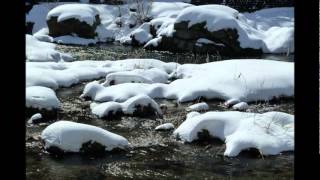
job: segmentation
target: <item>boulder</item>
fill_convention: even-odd
[[[85,4],[65,4],[67,5],[62,5],[55,8],[51,10],[48,14],[47,19],[47,23],[49,31],[49,35],[53,37],[68,35],[75,35],[79,37],[86,38],[94,38],[97,34],[96,29],[100,24],[100,18],[97,10],[93,7],[89,5]]]

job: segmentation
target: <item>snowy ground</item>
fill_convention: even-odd
[[[83,49],[52,44],[54,40],[46,35],[43,23],[49,8],[53,8],[56,4],[47,4],[34,11],[39,11],[26,19],[38,21],[36,27],[41,31],[34,36],[27,35],[26,90],[26,107],[33,107],[27,109],[26,121],[30,120],[26,126],[27,132],[26,144],[27,150],[27,178],[43,179],[49,176],[56,179],[71,177],[108,178],[179,178],[189,179],[211,177],[218,178],[240,176],[244,178],[279,177],[293,178],[293,154],[294,88],[294,63],[262,59],[232,59],[220,61],[214,57],[198,57],[200,61],[180,62],[167,53],[151,54],[150,58],[139,59],[144,50],[138,49],[134,58],[131,51],[124,55],[130,59],[121,58],[121,53],[111,50],[108,56],[95,54],[95,47]],[[93,141],[101,144],[106,151],[118,148],[125,150],[108,153],[99,158],[95,157],[84,157],[77,154],[68,155],[59,160],[49,156],[43,148],[56,147],[68,152],[80,153],[84,143]],[[167,18],[176,18],[180,11],[190,5],[182,3],[170,4],[164,3],[151,10],[151,14],[167,23],[162,32],[167,33],[171,22]],[[257,15],[246,15],[249,25],[262,31],[270,31],[270,24],[289,27],[293,25],[293,20],[276,19],[268,12],[261,11],[257,14],[264,14],[261,23],[256,24]],[[96,5],[97,12],[104,14],[101,18],[104,27],[115,32],[111,20],[116,15],[117,7]],[[137,109],[142,110],[149,105],[158,116],[132,117]],[[126,42],[132,31],[125,28],[112,35],[121,42]],[[279,123],[269,123],[275,116],[269,117],[271,111],[285,112],[292,115],[280,115]],[[145,25],[134,30],[137,37],[145,36],[145,30],[149,28]],[[221,111],[233,111],[232,107],[242,107],[235,117],[231,112],[221,113],[227,115],[219,119]],[[119,110],[123,112],[120,116],[100,119],[106,115]],[[90,24],[92,19],[89,12],[79,18]],[[241,104],[226,106],[225,102],[232,99]],[[91,55],[92,60],[81,60],[82,53]],[[166,131],[156,131],[155,129],[164,123]],[[284,9],[282,16],[290,16],[291,10]],[[130,16],[124,16],[124,22],[130,22]],[[186,113],[192,111],[208,112],[208,115],[196,112]],[[163,56],[168,59],[163,61],[159,60]],[[71,12],[71,17],[79,17]],[[69,40],[69,36],[59,40]],[[179,53],[176,57],[184,59]],[[60,18],[66,18],[65,13]],[[269,23],[268,19],[275,19]],[[124,8],[122,13],[127,13]],[[230,158],[224,156],[235,156]]]
[[[294,17],[293,8],[280,8],[266,9],[251,13],[240,13],[233,9],[223,6],[212,5],[196,6],[181,2],[171,2],[155,1],[152,4],[148,3],[143,4],[144,9],[143,13],[129,12],[130,8],[136,7],[135,3],[128,5],[114,6],[116,5],[86,5],[82,4],[81,6],[68,3],[62,7],[60,3],[54,3],[35,5],[26,17],[27,21],[31,22],[35,22],[33,33],[42,36],[48,34],[46,20],[53,16],[57,16],[59,20],[63,20],[67,18],[76,18],[91,25],[96,14],[100,15],[102,25],[98,26],[97,30],[98,36],[94,39],[85,39],[68,35],[67,36],[52,38],[51,41],[67,44],[82,44],[82,45],[113,40],[126,44],[132,44],[133,38],[141,45],[150,42],[154,43],[160,39],[162,35],[170,36],[174,32],[173,25],[175,22],[188,21],[190,26],[196,23],[205,22],[210,19],[216,19],[213,21],[208,21],[206,26],[209,31],[217,30],[225,28],[234,28],[238,30],[239,36],[239,42],[242,47],[260,48],[266,53],[283,53],[294,52],[294,26]],[[152,21],[141,24],[139,17],[152,17]],[[151,25],[156,27],[156,37],[152,37],[150,27]],[[80,13],[76,9],[83,9],[86,13]],[[72,9],[72,12],[65,10]]]

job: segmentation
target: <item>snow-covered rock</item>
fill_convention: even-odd
[[[149,69],[135,69],[131,71],[124,71],[111,73],[106,76],[106,80],[103,84],[104,86],[115,85],[113,84],[132,83],[145,83],[149,84],[156,83],[167,83],[169,75],[165,72],[164,71],[157,68],[153,68]]]
[[[129,142],[123,137],[119,135],[110,132],[99,127],[94,126],[85,124],[68,121],[59,121],[52,124],[47,127],[42,131],[41,136],[45,143],[45,148],[47,149],[51,147],[56,147],[66,152],[79,152],[83,144],[91,141],[91,143],[95,142],[105,146],[105,150],[109,151],[115,148],[125,149],[129,146]]]
[[[234,105],[240,102],[240,100],[235,98],[232,98],[228,100],[223,104],[228,107],[229,107]]]
[[[100,26],[100,22],[99,11],[95,7],[88,4],[65,4],[56,7],[49,11],[47,15],[47,22],[49,31],[49,35],[54,36],[52,37],[62,36],[74,33],[80,37],[87,38],[94,38],[96,35],[96,29],[99,24]]]
[[[40,119],[42,119],[42,115],[39,113],[37,113],[31,116],[31,118],[26,122],[29,124],[35,123],[33,122],[36,121]]]
[[[150,33],[150,23],[145,23],[143,24],[132,32],[130,36],[132,39],[132,44],[137,45],[142,45],[146,43],[147,42],[152,39],[153,36]]]
[[[249,106],[248,105],[246,102],[242,102],[238,103],[232,106],[233,109],[243,111],[247,109],[248,109]]]
[[[209,107],[207,103],[203,102],[201,103],[194,104],[188,107],[187,106],[187,111],[204,111],[209,109]]]
[[[226,149],[224,153],[225,156],[236,156],[243,150],[254,148],[258,149],[263,155],[276,155],[283,151],[294,151],[294,116],[289,114],[278,112],[270,112],[262,114],[229,111],[227,112],[209,112],[186,119],[174,132],[174,135],[187,142],[191,142],[198,139],[198,133],[207,130],[212,137],[216,137],[226,142]]]
[[[73,59],[71,55],[64,53],[58,52],[60,51],[55,50],[55,47],[56,45],[52,43],[44,42],[39,41],[39,40],[31,35],[26,35],[26,60],[29,61],[39,62],[52,61],[57,62],[62,60],[67,61],[72,61]]]
[[[56,109],[60,108],[60,102],[55,93],[52,89],[46,87],[38,86],[31,86],[26,88],[26,107],[30,108],[45,109],[49,110]]]
[[[166,124],[162,124],[156,127],[155,130],[160,131],[165,130],[169,130],[174,129],[174,125],[171,123],[164,123]]]
[[[98,116],[99,118],[106,117],[117,114],[118,113],[122,113],[128,115],[134,115],[141,116],[146,113],[148,114],[153,113],[151,114],[156,114],[162,116],[162,112],[159,106],[154,100],[149,97],[145,95],[138,95],[133,97],[122,103],[114,102],[107,102],[96,105],[97,104],[91,105],[91,107],[92,113]]]
[[[95,101],[103,102],[108,101],[115,101],[122,102],[138,94],[145,94],[152,98],[157,98],[176,99],[181,102],[191,101],[201,97],[208,99],[212,99],[217,98],[225,100],[235,98],[245,102],[260,100],[270,100],[276,97],[280,97],[285,96],[289,97],[294,95],[294,63],[266,60],[243,59],[241,60],[229,60],[200,64],[188,64],[180,65],[177,69],[177,76],[182,79],[175,80],[169,84],[156,83],[152,84],[138,83],[127,83],[104,87],[100,84],[86,86],[82,96],[89,97]]]
[[[260,12],[255,12],[248,14],[241,14],[236,10],[226,6],[220,5],[203,5],[201,6],[194,6],[188,7],[180,11],[179,14],[172,23],[173,26],[166,30],[168,33],[158,33],[158,35],[163,38],[151,41],[144,46],[148,49],[171,50],[181,51],[192,50],[194,45],[201,47],[196,49],[199,52],[209,52],[214,53],[218,50],[221,54],[225,53],[229,54],[262,53],[279,53],[294,52],[293,42],[294,40],[294,29],[292,25],[293,21],[293,8],[274,8]],[[259,15],[267,17],[271,15],[276,22],[266,21],[260,22]],[[281,13],[281,11],[285,11],[288,13]],[[251,19],[246,19],[247,15]]]

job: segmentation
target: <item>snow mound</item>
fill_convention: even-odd
[[[166,124],[162,124],[156,127],[155,130],[159,131],[164,130],[169,130],[174,129],[174,125],[171,123],[164,123]]]
[[[94,24],[95,20],[95,16],[99,14],[98,10],[93,7],[93,6],[86,4],[65,4],[56,7],[48,12],[47,16],[47,20],[51,19],[53,17],[57,17],[57,21],[60,22],[73,18],[77,19],[81,22],[85,22],[89,25],[91,26]]]
[[[88,39],[80,37],[68,35],[64,35],[66,36],[61,36],[53,38],[53,41],[59,44],[63,44],[80,45],[85,45],[96,44],[97,42],[97,40],[95,39]]]
[[[31,35],[26,34],[26,55],[27,61],[43,62],[48,61],[52,61],[57,62],[62,60],[67,61],[72,61],[73,59],[71,55],[63,53],[58,52],[60,51],[55,50],[55,47],[56,45],[52,43],[44,42],[39,41],[39,40]]]
[[[247,14],[241,14],[236,10],[226,6],[220,5],[204,5],[200,6],[194,6],[183,9],[179,14],[174,23],[184,22],[188,22],[188,27],[201,23],[205,23],[205,28],[211,32],[226,29],[236,29],[239,36],[238,40],[242,48],[262,49],[264,53],[275,53],[294,52],[294,45],[293,8],[272,8],[267,10],[259,11]],[[267,21],[266,18],[272,16],[272,20]],[[286,13],[280,12],[282,11],[286,11]],[[249,20],[245,17],[251,18]]]
[[[201,97],[208,99],[212,99],[217,98],[225,100],[235,98],[245,102],[260,100],[270,100],[276,97],[280,97],[285,96],[289,97],[294,95],[294,63],[268,60],[244,59],[240,60],[229,60],[200,64],[186,64],[178,66],[176,73],[178,78],[182,78],[174,81],[169,84],[156,83],[152,84],[138,83],[126,83],[105,87],[100,84],[86,86],[82,96],[89,97],[95,101],[103,102],[108,101],[113,101],[122,102],[138,94],[144,94],[152,98],[157,98],[176,99],[181,102],[191,101]]]
[[[95,142],[99,143],[104,146],[106,151],[109,151],[116,148],[124,149],[129,146],[128,140],[119,135],[110,132],[101,128],[95,126],[72,122],[70,121],[59,121],[52,124],[47,127],[42,131],[41,136],[45,143],[45,148],[47,149],[51,147],[57,147],[66,152],[79,152],[83,144],[91,141],[92,143]]]
[[[133,97],[122,103],[114,102],[108,102],[102,103],[98,105],[92,105],[91,107],[92,113],[96,115],[100,118],[104,117],[108,117],[109,115],[113,115],[117,113],[118,112],[122,112],[123,114],[130,115],[136,114],[139,115],[143,115],[140,113],[145,113],[145,111],[149,111],[150,109],[145,108],[148,107],[152,108],[152,111],[156,113],[158,115],[162,116],[162,112],[159,106],[154,100],[149,97],[145,95],[138,95]]]
[[[167,83],[168,81],[168,74],[162,70],[161,70],[157,68],[146,69],[148,70],[141,69],[137,69],[130,71],[117,72],[111,73],[107,75],[106,80],[103,84],[104,86],[115,85],[113,84],[132,83],[145,83],[149,84],[156,83]]]
[[[209,109],[209,107],[207,103],[203,102],[201,103],[194,104],[188,107],[187,106],[187,111],[204,111]]]
[[[43,109],[51,110],[54,109],[58,109],[60,106],[60,102],[57,97],[55,93],[52,89],[46,87],[38,86],[31,86],[26,88],[26,107],[32,108]]]
[[[42,119],[42,115],[39,113],[37,113],[31,116],[31,117],[27,122],[28,124],[32,124],[33,123],[37,120]]]
[[[241,102],[239,103],[238,103],[232,106],[233,109],[238,110],[244,111],[244,110],[248,109],[249,106],[248,105],[246,102]]]
[[[236,156],[243,150],[250,148],[255,148],[265,155],[275,155],[285,151],[294,151],[294,116],[292,115],[280,112],[270,112],[262,114],[229,111],[227,112],[209,112],[186,119],[174,132],[174,135],[187,142],[191,142],[198,139],[198,133],[207,130],[212,137],[216,137],[226,142],[226,149],[224,153],[225,156]]]
[[[152,35],[150,33],[150,25],[149,23],[145,23],[143,24],[139,27],[133,31],[132,32],[130,36],[132,38],[136,41],[137,41],[138,44],[144,44],[150,40],[152,39]]]

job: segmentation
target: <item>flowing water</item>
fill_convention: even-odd
[[[251,151],[242,153],[238,156],[233,158],[223,157],[225,146],[222,141],[215,139],[209,139],[204,141],[184,144],[172,137],[172,131],[162,132],[154,131],[154,127],[167,122],[171,122],[177,127],[184,121],[186,114],[185,108],[193,103],[185,103],[177,105],[176,101],[158,100],[158,103],[166,104],[168,108],[164,115],[163,119],[153,118],[122,117],[117,119],[109,120],[99,119],[90,113],[89,102],[79,98],[85,83],[81,83],[72,87],[57,90],[57,94],[64,107],[58,112],[57,117],[52,118],[47,122],[27,127],[26,142],[26,179],[126,179],[293,179],[293,163],[294,157],[293,152],[285,152],[279,155],[262,157],[258,154]],[[97,126],[126,137],[133,146],[129,151],[107,153],[101,157],[81,156],[77,154],[69,154],[59,158],[51,156],[45,152],[39,139],[39,135],[44,128],[53,122],[60,119],[69,120]],[[79,60],[89,59],[94,60],[115,60],[129,58],[153,58],[168,62],[173,61],[181,63],[195,62],[199,63],[230,58],[209,55],[195,55],[191,53],[174,54],[169,52],[146,51],[140,48],[117,45],[100,45],[90,47],[68,46],[59,46],[60,50],[71,53]],[[288,99],[280,99],[270,102],[256,102],[249,104],[249,112],[255,112],[280,111],[294,114],[294,101],[292,97]],[[215,100],[206,101],[209,105],[211,111],[222,111],[231,110],[222,106],[223,101]],[[271,56],[265,55],[261,57],[245,57],[249,58],[265,58],[286,61],[293,61],[293,56]]]

